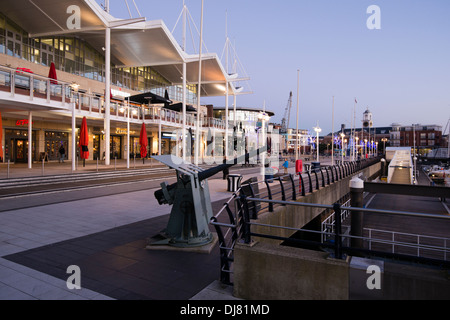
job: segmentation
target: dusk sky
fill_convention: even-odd
[[[244,71],[250,78],[244,89],[254,93],[237,97],[237,106],[262,109],[265,100],[266,109],[276,113],[272,121],[280,123],[288,103],[289,91],[294,93],[289,127],[296,128],[297,100],[297,70],[300,70],[299,111],[299,128],[311,130],[318,123],[326,135],[332,129],[332,100],[334,95],[334,127],[337,131],[342,124],[351,127],[356,97],[356,125],[360,127],[363,112],[368,108],[373,114],[374,126],[388,126],[395,122],[404,125],[410,125],[414,123],[442,125],[444,130],[450,115],[450,1],[446,0],[279,0],[230,0],[224,1],[204,0],[204,42],[209,52],[222,56],[226,37],[226,19],[228,27],[228,36],[235,46],[238,57]],[[135,0],[140,13],[149,20],[163,20],[169,30],[173,29],[182,9],[183,0],[152,1],[148,0]],[[110,0],[111,14],[116,17],[130,18],[124,0]],[[185,0],[196,26],[200,28],[201,0]],[[225,106],[225,97],[202,98],[202,103],[211,103],[217,106]],[[374,4],[380,8],[379,20],[373,20],[373,12],[367,14],[367,8]],[[181,43],[181,20],[174,32],[175,38]],[[378,22],[381,28],[370,30],[367,26],[368,19],[372,22]],[[198,53],[198,44],[187,48],[189,53]],[[132,0],[128,0],[133,17],[137,17]],[[233,106],[231,96],[228,105]],[[190,34],[187,42],[192,43]]]

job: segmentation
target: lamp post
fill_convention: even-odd
[[[349,141],[346,139],[344,139],[343,148],[343,152],[345,158],[346,154],[346,149],[348,145],[347,142]]]
[[[371,154],[370,154],[373,158],[374,154],[374,140],[371,140],[370,149],[371,147]]]
[[[261,121],[262,139],[262,146],[267,145],[266,132],[265,127],[265,123],[267,120],[268,122],[270,118],[265,111],[265,100],[264,103],[264,111],[259,113],[258,116],[258,117]],[[266,151],[264,152],[263,153],[263,168],[264,168],[267,151]]]
[[[341,160],[342,162],[344,161],[344,157],[343,153],[344,149],[344,140],[345,134],[341,132],[340,134],[341,138],[342,146],[341,156]]]
[[[366,158],[367,154],[367,139],[364,139],[364,158]]]
[[[317,125],[314,129],[316,133],[316,141],[317,157],[317,162],[319,162],[319,133],[323,130]]]
[[[386,148],[385,144],[387,140],[387,138],[382,138],[381,140],[383,143],[383,150],[385,156],[386,154]]]
[[[355,148],[356,147],[355,161],[357,159],[358,155],[358,145],[359,137],[355,137],[356,144]]]

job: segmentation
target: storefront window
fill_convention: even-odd
[[[122,140],[121,136],[111,136],[110,139],[110,152],[111,150],[110,157],[112,159],[121,159],[122,157]]]
[[[68,148],[68,142],[69,140],[67,132],[45,131],[45,150],[48,160],[59,160],[60,158],[59,150],[62,144],[66,151],[65,156],[67,160]]]
[[[5,129],[5,160],[9,160],[12,162],[28,162],[28,131],[26,130]],[[35,153],[36,135],[33,131],[32,140],[32,161],[36,160]]]

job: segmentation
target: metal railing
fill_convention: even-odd
[[[367,234],[367,241],[369,250],[376,249],[380,250],[381,249],[387,250],[393,253],[407,254],[414,255],[418,257],[426,257],[440,259],[447,261],[450,253],[450,238],[430,236],[426,235],[407,233],[369,228],[364,228],[364,230]]]
[[[53,79],[19,69],[15,69],[5,66],[0,66],[0,91],[11,93],[11,96],[18,95],[28,96],[32,101],[36,98],[45,99],[48,104],[51,101],[57,101],[61,102],[61,107],[71,111],[71,102],[75,102],[75,109],[80,112],[89,112],[89,114],[103,118],[105,111],[105,100],[103,96],[74,90],[72,83]],[[172,110],[159,107],[152,107],[130,102],[130,120],[143,121],[141,120],[153,121],[158,124],[160,120],[165,124],[179,126],[183,125],[183,119],[182,112]],[[124,111],[129,102],[123,100],[111,99],[110,104],[110,115],[117,118],[114,120],[127,121],[128,114]],[[200,127],[204,127],[220,129],[225,129],[225,121],[218,119],[201,116],[200,121]],[[186,125],[194,128],[197,124],[195,115],[186,114]]]
[[[0,91],[8,92],[13,96],[17,94],[29,96],[31,99],[36,98],[46,99],[47,102],[54,101],[60,101],[62,104],[69,103],[72,96],[72,91],[71,84],[67,82],[58,80],[56,81],[47,77],[25,71],[22,69],[15,69],[3,66],[0,66]]]
[[[289,174],[266,179],[262,181],[244,181],[241,186],[212,218],[210,223],[214,226],[219,239],[219,245],[221,264],[221,282],[226,283],[232,283],[231,278],[234,255],[234,246],[237,241],[249,236],[250,219],[257,219],[259,215],[265,212],[273,212],[277,206],[290,205],[300,197],[355,174],[365,168],[379,162],[378,158],[341,163],[340,165],[322,167],[316,171],[308,170],[301,174],[295,175]],[[335,209],[335,206],[324,206],[323,209]]]
[[[335,219],[335,212],[332,212],[321,224],[321,239],[322,243],[323,243],[329,240],[331,234],[334,234],[335,230],[335,224],[336,226]],[[342,210],[341,215],[341,225],[347,219],[350,214],[350,210]],[[346,207],[350,205],[350,203],[351,199],[349,199],[340,205]]]
[[[239,200],[242,204],[242,211],[241,226],[242,234],[240,237],[242,243],[251,244],[254,237],[271,239],[286,242],[297,247],[308,246],[308,248],[314,247],[318,250],[327,251],[336,259],[345,259],[347,255],[353,255],[367,257],[376,257],[432,265],[450,269],[450,262],[448,258],[450,253],[450,248],[447,247],[447,238],[430,237],[420,236],[424,239],[444,240],[445,244],[441,246],[419,243],[413,244],[397,239],[387,240],[375,239],[363,236],[355,236],[344,232],[341,220],[342,210],[412,216],[425,217],[445,220],[450,219],[450,216],[415,212],[410,212],[363,208],[342,206],[338,203],[331,205],[325,205],[287,201],[271,200],[266,200],[247,197],[243,194]],[[336,213],[335,221],[334,232],[325,232],[273,225],[259,223],[250,219],[250,212],[246,203],[255,201],[277,203],[284,205],[300,206],[327,209],[331,209]],[[277,228],[308,234],[317,234],[321,235],[325,233],[330,240],[325,242],[273,235],[268,232],[263,233],[251,231],[253,226],[259,226],[267,228]],[[374,242],[387,244],[393,247],[403,247],[415,251],[415,253],[405,251],[393,250],[384,250],[381,248],[374,249]],[[351,246],[352,239],[362,239],[365,243],[362,247]],[[441,256],[421,254],[426,250],[432,250],[441,254]],[[371,248],[367,247],[367,243],[371,243]],[[403,232],[402,236],[409,235]]]
[[[277,177],[270,184],[268,180],[243,184],[224,205],[218,213],[211,219],[211,223],[215,228],[219,238],[219,246],[221,261],[221,281],[228,284],[232,284],[234,253],[235,244],[239,242],[247,244],[251,244],[254,237],[265,238],[303,245],[314,246],[319,250],[325,250],[331,253],[336,259],[341,259],[348,255],[376,256],[449,267],[450,248],[448,246],[450,239],[420,235],[413,235],[399,232],[391,233],[386,237],[374,237],[375,229],[366,229],[366,234],[360,237],[350,234],[350,226],[343,225],[344,219],[354,211],[424,217],[436,219],[450,219],[450,216],[424,213],[374,209],[351,207],[348,200],[342,204],[336,203],[330,205],[298,202],[296,198],[300,195],[306,195],[305,187],[317,185],[317,180],[307,185],[301,183],[303,174],[294,179],[292,175]],[[331,211],[333,216],[328,221],[326,228],[319,231],[258,223],[257,218],[261,213],[274,210],[275,206],[299,206],[315,208]],[[314,234],[321,239],[316,241],[287,237],[276,236],[270,233],[257,233],[252,229],[259,226],[267,230],[273,228],[289,230],[292,234],[296,232]],[[351,247],[352,239],[362,239],[364,244],[362,247]],[[415,241],[405,241],[406,236],[415,237]],[[380,247],[380,244],[394,248],[391,250]],[[399,250],[400,246],[409,250]],[[435,242],[441,240],[441,245]],[[435,254],[428,254],[431,250]],[[278,188],[277,193],[273,188]],[[362,168],[363,164],[357,165]],[[299,186],[303,187],[299,191]]]

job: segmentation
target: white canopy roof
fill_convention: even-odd
[[[185,53],[161,20],[149,21],[140,21],[116,19],[106,12],[93,0],[21,0],[7,1],[3,0],[1,10],[8,17],[29,33],[30,37],[40,37],[60,35],[75,35],[85,40],[98,51],[102,52],[105,45],[105,27],[111,27],[111,62],[118,67],[136,67],[149,66],[153,68],[174,85],[182,83],[182,63],[187,62],[187,82],[193,84],[198,83],[198,70],[199,56]],[[225,71],[216,54],[202,54],[202,96],[220,96],[225,95],[225,82],[234,80]],[[74,5],[80,9],[80,27],[75,29],[71,26]],[[229,95],[236,93],[232,84],[229,82]],[[125,22],[131,23],[124,26]]]

